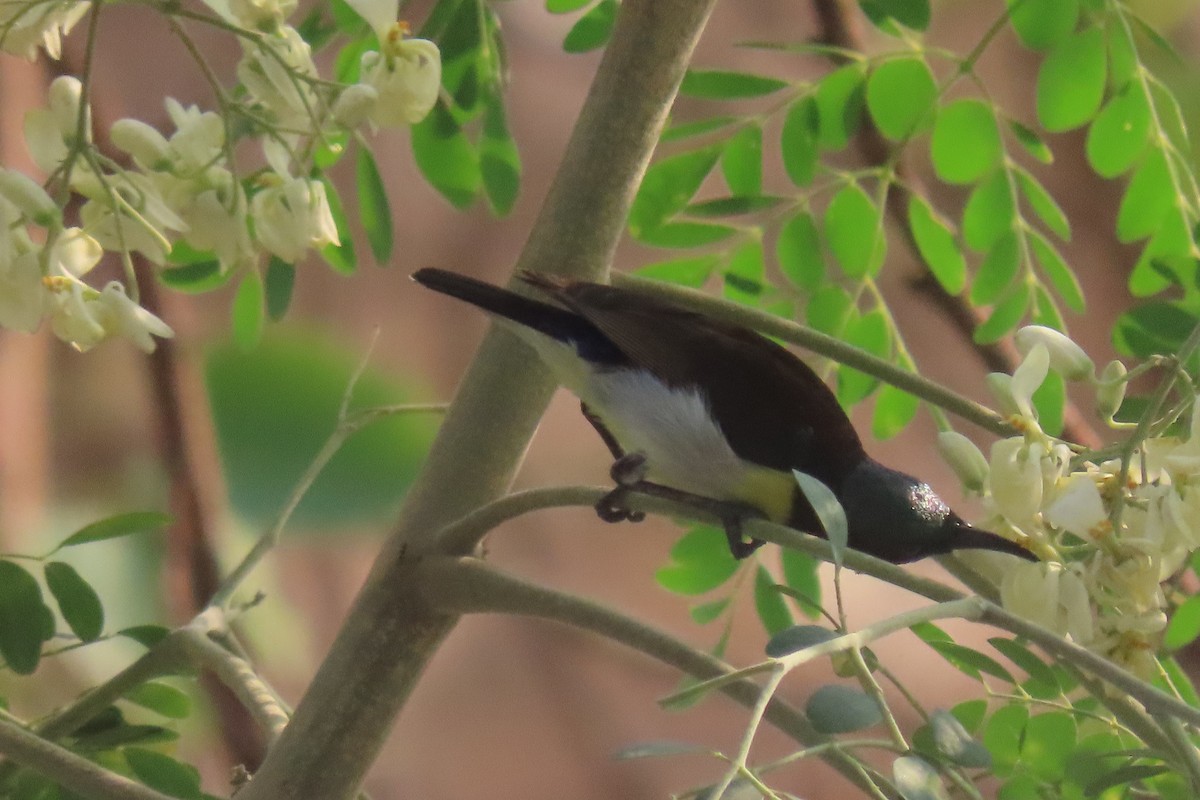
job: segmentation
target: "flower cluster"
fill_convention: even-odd
[[[974,563],[995,571],[1004,607],[1122,664],[1145,679],[1158,673],[1154,656],[1167,620],[1162,583],[1182,567],[1189,553],[1200,546],[1200,401],[1193,406],[1190,433],[1186,439],[1160,436],[1148,439],[1126,459],[1092,460],[1041,430],[1031,397],[1052,369],[1070,380],[1090,380],[1096,391],[1098,409],[1109,418],[1124,394],[1126,369],[1116,361],[1095,378],[1093,365],[1080,348],[1061,334],[1045,328],[1023,328],[1016,340],[1025,357],[1012,376],[992,375],[989,380],[998,401],[1022,435],[994,442],[987,460],[959,434],[943,434],[942,449],[966,485],[980,489],[988,514],[983,524],[1023,542],[1043,560],[1037,563],[1015,562],[981,554]]]
[[[92,121],[81,82],[70,75],[57,78],[49,88],[47,106],[28,113],[24,131],[33,160],[59,194],[54,199],[37,182],[17,172],[0,171],[0,327],[32,333],[46,320],[57,336],[84,351],[111,337],[126,337],[146,351],[154,350],[154,337],[172,336],[171,328],[137,304],[130,254],[137,253],[160,267],[178,245],[211,256],[222,273],[257,269],[263,253],[293,264],[311,250],[340,243],[324,182],[313,175],[312,154],[316,145],[366,124],[373,128],[410,125],[425,117],[438,99],[441,75],[440,55],[434,43],[407,37],[407,27],[396,20],[399,0],[352,0],[351,5],[373,28],[380,47],[362,54],[359,83],[344,87],[321,79],[308,43],[286,21],[296,8],[296,0],[205,0],[222,21],[247,31],[237,72],[243,93],[222,93],[222,114],[184,106],[170,97],[164,103],[174,132],[164,133],[137,119],[120,119],[112,125],[108,141],[129,159],[125,165],[104,157],[92,145]],[[0,14],[0,50],[33,58],[40,47],[57,59],[62,38],[89,8],[88,2],[11,2]],[[247,175],[239,173],[234,160],[233,132],[258,137],[267,166]],[[126,283],[111,281],[99,290],[83,280],[108,251],[125,260]],[[79,198],[78,226],[66,227],[62,211],[72,199]]]

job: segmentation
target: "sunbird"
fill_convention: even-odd
[[[732,554],[743,559],[763,543],[742,536],[740,520],[757,514],[810,534],[825,536],[822,524],[792,472],[805,472],[828,487],[844,508],[850,547],[897,564],[962,549],[993,550],[1033,560],[1032,553],[1017,543],[967,524],[924,482],[872,460],[831,389],[795,354],[754,330],[713,318],[635,290],[526,272],[519,278],[548,298],[543,301],[451,271],[427,268],[412,275],[418,283],[488,311],[536,351],[561,384],[579,397],[584,414],[616,458],[612,473],[619,486],[596,506],[606,520],[639,519],[642,515],[623,509],[622,500],[630,489],[658,488],[716,513],[724,523]]]

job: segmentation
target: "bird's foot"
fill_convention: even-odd
[[[645,512],[628,510],[626,499],[631,491],[642,486],[647,471],[646,456],[641,453],[635,452],[622,455],[613,464],[609,472],[617,486],[598,501],[595,506],[597,514],[603,521],[612,523],[625,521],[640,522],[645,519]]]
[[[766,542],[753,538],[744,541],[742,527],[743,520],[748,516],[761,516],[756,509],[750,509],[732,504],[723,504],[732,507],[726,510],[721,517],[722,524],[727,538],[730,552],[736,560],[746,559]]]

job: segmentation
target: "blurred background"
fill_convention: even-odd
[[[177,519],[168,532],[84,547],[66,556],[102,593],[110,630],[152,621],[170,625],[188,620],[214,569],[205,552],[226,568],[244,552],[328,434],[342,389],[377,329],[380,335],[356,403],[449,401],[488,322],[475,310],[421,290],[407,278],[417,267],[438,266],[501,282],[507,279],[555,171],[599,56],[563,54],[560,43],[573,21],[530,3],[497,3],[511,60],[509,119],[524,162],[520,195],[510,216],[497,220],[482,203],[457,212],[419,177],[404,134],[382,133],[373,144],[391,199],[397,242],[394,262],[342,277],[315,259],[298,267],[293,308],[254,351],[238,350],[228,336],[231,289],[196,297],[161,290],[162,315],[177,331],[169,364],[116,341],[82,356],[49,336],[0,332],[0,551],[39,553],[87,522],[129,509],[165,510]],[[634,742],[675,738],[730,752],[741,735],[746,711],[717,696],[679,714],[655,705],[679,683],[675,672],[618,646],[548,623],[488,615],[461,621],[436,655],[371,775],[368,789],[378,798],[569,797],[581,799],[663,797],[717,777],[723,765],[712,759],[614,761],[610,755]],[[240,622],[265,672],[289,701],[298,700],[364,578],[436,428],[436,416],[379,423],[355,438],[314,489],[276,554],[246,585],[266,595]],[[691,621],[688,599],[662,591],[653,581],[680,529],[667,520],[608,526],[579,508],[525,517],[498,529],[487,540],[488,558],[502,569],[610,603],[707,650],[722,632]],[[1057,161],[1035,170],[1066,210],[1075,232],[1065,253],[1088,290],[1088,314],[1066,322],[1099,364],[1114,356],[1107,332],[1128,301],[1124,282],[1135,252],[1114,242],[1112,231],[1122,183],[1098,179],[1084,161],[1082,132],[1048,137]],[[209,109],[213,100],[180,45],[154,12],[117,5],[102,15],[92,94],[98,138],[121,116],[165,127],[164,95]],[[817,77],[831,68],[821,58],[738,49],[740,40],[810,40],[818,30],[811,4],[790,0],[719,4],[696,58],[697,66],[755,70],[792,79]],[[911,282],[922,269],[893,232],[885,288],[922,373],[981,400],[985,368],[971,346]],[[558,394],[541,426],[518,477],[518,488],[563,483],[605,484],[610,457],[569,396]],[[120,669],[137,651],[114,641],[50,661],[31,679],[0,672],[0,690],[22,716],[34,717]],[[207,790],[223,795],[230,766],[254,755],[257,739],[220,693],[196,697],[204,711],[183,723],[180,756],[202,767]],[[55,69],[78,75],[83,37],[81,24],[58,65],[0,56],[0,161],[31,171],[21,129],[24,112],[41,104]],[[948,707],[972,692],[974,683],[901,635],[875,648],[927,707]],[[1005,33],[986,52],[979,66],[992,97],[1018,119],[1033,120],[1033,84],[1039,59]],[[925,413],[900,438],[867,446],[882,462],[921,475],[970,518],[954,479],[929,446],[934,427]],[[1157,63],[1195,119],[1197,22],[1192,3],[1145,2],[1141,8],[1191,63]],[[972,47],[1000,11],[1000,2],[936,2],[929,41],[963,53]],[[918,603],[908,595],[848,574],[845,585],[851,623],[857,627]],[[846,786],[819,763],[804,762],[775,775],[777,786],[807,798],[838,797]],[[748,590],[741,599],[726,658],[739,666],[761,658],[764,639]],[[231,81],[240,50],[232,38],[192,29],[217,73]],[[787,680],[782,695],[798,703],[829,676],[814,664]],[[668,256],[627,242],[613,268],[627,271]],[[789,743],[767,728],[755,750],[761,761],[790,752]],[[965,195],[929,180],[936,204],[955,217]],[[163,381],[172,381],[180,401],[174,439],[161,401]],[[680,103],[678,119],[699,118],[714,109],[695,100]],[[419,25],[431,4],[414,1],[403,14]],[[868,52],[898,45],[866,29]],[[353,166],[345,163],[340,178],[352,198]],[[198,491],[180,495],[181,469]],[[911,569],[939,576],[939,567],[927,562]]]

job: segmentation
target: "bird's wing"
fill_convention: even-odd
[[[701,387],[723,432],[736,454],[749,461],[779,470],[799,469],[837,486],[843,476],[865,456],[860,439],[831,391],[808,366],[786,349],[753,331],[708,317],[640,293],[599,284],[577,283],[541,287],[594,325],[637,367],[646,369],[672,387]]]

